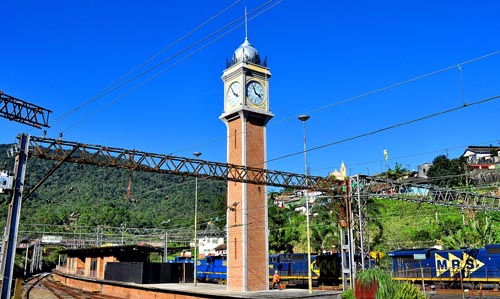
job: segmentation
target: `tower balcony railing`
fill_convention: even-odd
[[[228,68],[241,62],[246,62],[261,66],[267,68],[267,55],[263,61],[262,61],[259,56],[254,56],[252,57],[246,56],[242,59],[239,58],[234,55],[233,56],[230,62],[226,58],[226,68]]]

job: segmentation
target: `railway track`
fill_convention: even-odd
[[[467,289],[463,291],[459,289],[438,289],[435,291],[427,291],[427,295],[431,299],[441,299],[456,298],[477,299],[500,298],[500,294],[499,291],[489,290],[471,290]]]
[[[85,291],[66,286],[59,282],[53,280],[49,272],[36,277],[24,282],[25,283],[23,299],[121,299],[123,298]]]

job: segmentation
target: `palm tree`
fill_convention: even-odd
[[[340,219],[338,208],[334,203],[331,197],[319,197],[316,201],[312,209],[311,228],[311,246],[313,251],[320,253],[325,250],[331,249],[332,248],[340,243],[339,221]]]

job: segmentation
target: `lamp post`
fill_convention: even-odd
[[[163,263],[167,263],[168,261],[168,233],[166,228],[165,227],[164,240],[164,246],[163,259]],[[161,224],[167,226],[171,219],[166,220],[168,221],[162,221]]]
[[[312,275],[310,267],[311,265],[311,255],[310,232],[310,218],[308,196],[308,191],[306,188],[305,192],[306,208],[306,224],[307,246],[307,251],[308,263],[307,267],[308,271],[308,285],[309,293],[312,294]],[[304,173],[307,179],[308,174],[307,167],[307,157],[306,134],[306,121],[311,117],[307,115],[299,115],[298,118],[303,124],[303,130],[304,162]]]
[[[122,223],[120,224],[121,238],[121,245],[124,245],[124,234],[126,230],[126,223]],[[76,224],[75,226],[75,236],[76,234]],[[76,242],[76,235],[75,237],[75,244]]]
[[[197,248],[198,244],[197,231],[197,219],[198,199],[198,174],[196,174],[195,181],[195,204],[194,225],[194,286],[197,286]],[[193,155],[198,159],[201,154],[201,152],[194,152]]]

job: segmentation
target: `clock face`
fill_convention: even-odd
[[[251,82],[247,84],[247,88],[246,93],[247,91],[247,96],[251,103],[255,105],[262,105],[265,99],[264,96],[264,91],[262,86],[259,82],[253,81],[251,81]]]
[[[235,82],[231,84],[227,92],[227,96],[228,102],[231,106],[233,106],[240,102],[241,97],[242,93],[242,88],[240,82]]]

